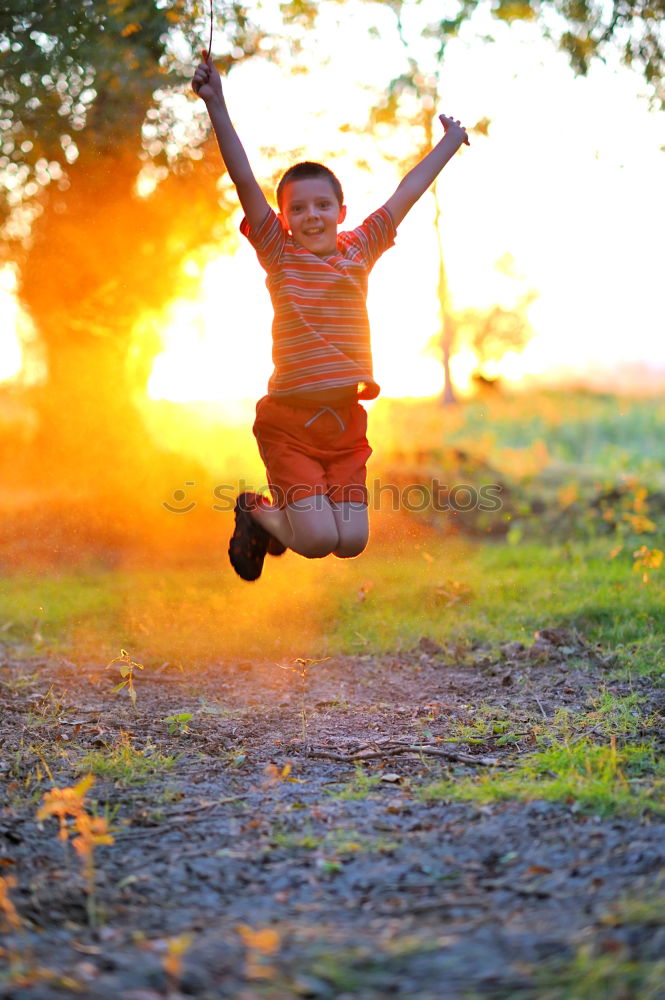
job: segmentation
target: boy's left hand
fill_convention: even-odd
[[[459,139],[459,145],[463,144],[470,145],[467,132],[464,127],[460,124],[459,120],[455,120],[444,114],[440,114],[439,117],[444,129],[444,133],[447,135],[451,134]]]

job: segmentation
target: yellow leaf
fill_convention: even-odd
[[[236,929],[242,939],[245,946],[266,955],[274,954],[279,947],[280,941],[279,934],[272,928],[265,928],[254,931],[249,925],[240,924]]]
[[[9,896],[9,890],[17,887],[17,880],[13,875],[6,878],[0,876],[0,911],[4,916],[7,925],[15,929],[20,930],[22,925],[20,917],[17,910]]]
[[[79,782],[74,786],[73,790],[78,797],[82,799],[95,782],[95,776],[92,774],[88,774]]]
[[[630,525],[633,530],[638,534],[649,533],[655,532],[657,528],[656,524],[652,520],[641,514],[624,513],[624,518]]]
[[[493,10],[494,17],[508,21],[521,20],[531,20],[535,19],[536,13],[530,5],[522,0],[500,0],[499,6]]]
[[[130,23],[124,27],[121,33],[122,37],[126,37],[141,30],[141,25],[134,23]]]
[[[558,489],[557,498],[559,503],[562,508],[567,508],[576,502],[579,498],[579,490],[577,484],[569,484]]]

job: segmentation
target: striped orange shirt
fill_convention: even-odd
[[[360,399],[373,399],[381,389],[374,380],[366,299],[369,272],[382,253],[394,244],[395,226],[388,210],[383,206],[371,215],[355,230],[337,234],[337,251],[323,256],[315,255],[293,240],[272,209],[254,232],[244,218],[239,229],[250,241],[267,276],[266,284],[273,304],[273,371],[268,384],[268,394],[276,397],[357,385]]]

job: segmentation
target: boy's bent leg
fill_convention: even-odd
[[[352,501],[331,504],[339,538],[339,543],[333,554],[340,558],[351,558],[360,554],[366,547],[369,535],[369,525],[368,508],[365,503]]]
[[[320,494],[294,501],[282,509],[262,504],[252,511],[252,517],[268,532],[293,551],[308,558],[321,558],[335,552],[339,545],[339,535],[335,513],[326,497]]]
[[[261,502],[251,512],[252,518],[273,537],[287,547],[291,547],[291,542],[293,538],[293,532],[284,509],[266,502]]]

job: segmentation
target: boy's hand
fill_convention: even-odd
[[[442,124],[446,135],[451,135],[459,139],[459,145],[465,144],[470,145],[467,132],[464,127],[460,124],[459,120],[455,120],[448,116],[440,113],[439,118]]]
[[[223,99],[223,92],[220,74],[207,54],[206,50],[202,50],[202,61],[197,68],[192,79],[192,88],[196,94],[202,98],[207,104],[212,100],[219,99]]]

